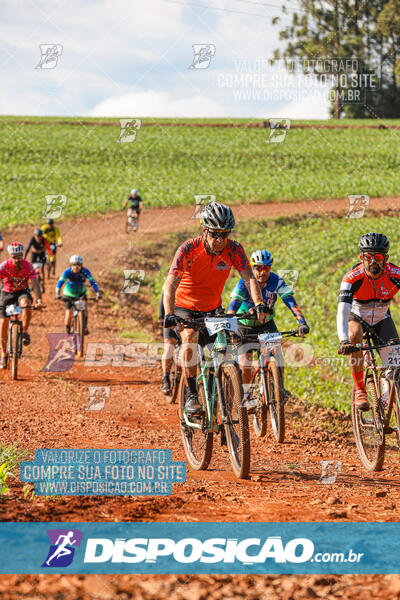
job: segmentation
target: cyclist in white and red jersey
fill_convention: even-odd
[[[8,245],[8,252],[11,257],[0,264],[0,278],[3,282],[3,288],[0,294],[1,353],[0,360],[0,368],[5,368],[5,359],[7,344],[7,331],[9,318],[7,316],[5,311],[7,306],[11,304],[21,305],[22,311],[22,317],[23,331],[22,338],[24,345],[29,345],[30,341],[28,330],[31,316],[31,312],[28,308],[32,302],[32,298],[29,288],[29,282],[32,281],[33,291],[36,297],[37,306],[42,303],[40,288],[36,277],[36,273],[31,263],[23,259],[24,245],[19,242],[13,242]]]
[[[391,301],[400,288],[400,268],[388,262],[389,239],[383,234],[370,232],[362,236],[359,243],[361,263],[356,264],[344,277],[341,284],[337,317],[337,327],[340,344],[340,353],[345,354],[353,354],[349,361],[355,388],[354,403],[359,410],[369,410],[368,399],[364,381],[363,366],[363,357],[361,351],[354,352],[353,344],[361,344],[366,323],[372,331],[375,345],[379,345],[398,337],[397,330],[390,314],[389,306]],[[388,348],[382,348],[379,352],[383,366],[388,366]]]

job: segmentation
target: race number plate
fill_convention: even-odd
[[[35,270],[38,270],[42,268],[43,267],[43,263],[39,262],[34,262],[36,263],[32,263],[32,267],[33,266]]]
[[[391,346],[388,354],[388,366],[399,367],[400,367],[400,345]]]
[[[282,335],[278,332],[273,332],[271,333],[267,333],[261,334],[258,336],[261,346],[268,348],[273,347],[280,344],[282,340]]]
[[[18,306],[14,305],[10,305],[6,307],[6,314],[9,316],[22,313],[22,308]]]
[[[79,300],[75,302],[74,305],[77,310],[83,310],[85,309],[85,305],[84,301]]]
[[[213,335],[220,331],[225,330],[233,332],[237,332],[238,328],[237,319],[235,318],[214,318],[210,317],[205,319],[205,323],[207,330],[210,335]]]

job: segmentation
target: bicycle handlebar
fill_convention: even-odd
[[[377,350],[388,347],[389,346],[394,346],[400,344],[400,339],[396,338],[392,338],[394,339],[389,340],[385,343],[380,345],[367,345],[367,347],[364,343],[352,344],[352,349],[351,353],[356,352],[360,350]],[[338,352],[338,354],[344,356],[339,347]]]
[[[206,314],[200,317],[196,317],[192,319],[184,319],[176,315],[176,317],[178,324],[193,325],[196,327],[201,327],[205,325],[205,319],[209,318],[222,319],[235,318],[238,320],[240,319],[255,318],[256,314],[248,312],[247,313],[233,314],[225,313],[216,315]]]

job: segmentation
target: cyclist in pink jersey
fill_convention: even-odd
[[[6,306],[13,304],[17,304],[21,306],[22,310],[22,317],[23,331],[22,338],[24,345],[29,345],[30,341],[28,330],[31,316],[31,311],[27,309],[31,304],[33,300],[29,289],[29,282],[32,281],[33,290],[36,297],[37,305],[41,305],[42,301],[40,289],[36,276],[36,273],[31,263],[23,259],[24,245],[19,242],[13,242],[8,245],[8,251],[11,257],[0,264],[0,278],[3,282],[3,288],[0,294],[0,311],[1,345],[0,368],[5,368],[5,359],[7,344],[7,331],[9,319],[6,314]]]

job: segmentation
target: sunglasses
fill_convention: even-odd
[[[260,272],[266,272],[270,271],[270,266],[255,266],[254,269]]]
[[[374,259],[376,261],[380,261],[384,259],[385,255],[381,253],[369,254],[371,253],[364,253],[363,256],[363,258],[368,259],[366,260],[370,261]]]
[[[214,239],[220,239],[218,238],[224,239],[228,238],[230,232],[228,231],[220,231],[222,232],[217,231],[213,231],[207,230],[207,233]]]

